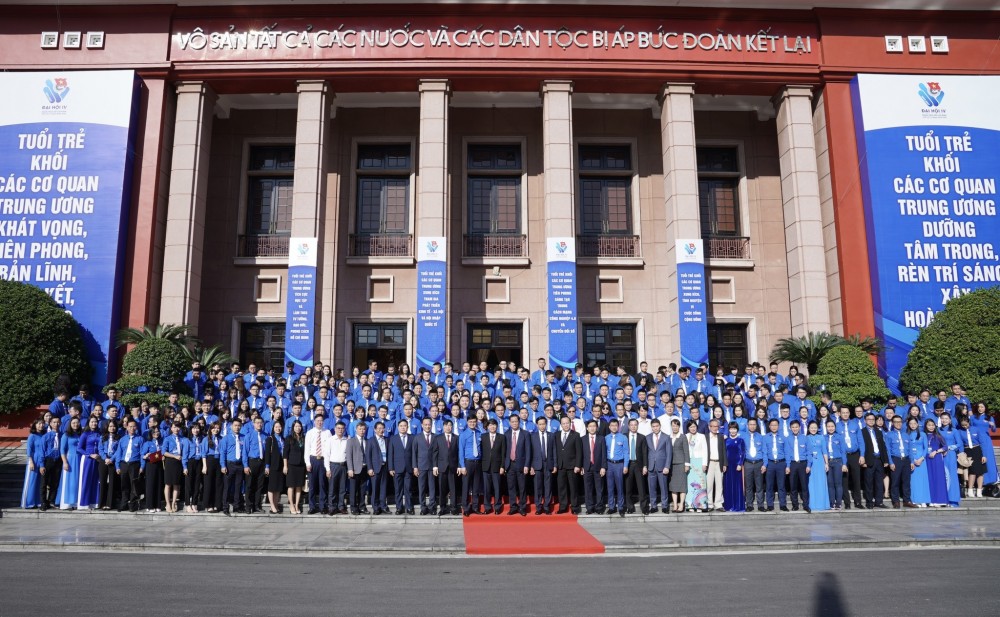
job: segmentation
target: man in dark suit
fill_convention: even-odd
[[[528,512],[528,505],[526,499],[526,476],[529,470],[530,456],[530,433],[520,427],[520,417],[516,414],[512,414],[509,419],[510,428],[505,435],[505,450],[504,465],[507,481],[509,501],[509,510],[508,515],[515,515],[519,513],[525,517]]]
[[[548,432],[548,422],[546,416],[539,416],[536,422],[538,430],[530,435],[531,454],[529,474],[533,477],[536,508],[536,515],[551,514],[552,488],[552,482],[556,469],[555,464],[554,435]]]
[[[353,515],[369,514],[365,503],[365,486],[369,477],[367,471],[367,425],[363,422],[359,422],[355,428],[357,434],[348,441],[346,457],[351,495],[351,510]]]
[[[414,437],[408,434],[409,430],[408,423],[406,419],[398,421],[397,432],[389,441],[387,459],[389,474],[393,479],[395,493],[396,515],[401,515],[405,513],[414,514],[411,498],[412,457]]]
[[[556,433],[555,456],[559,502],[560,507],[557,513],[562,514],[571,510],[571,504],[575,504],[577,500],[576,489],[576,476],[582,472],[582,452],[580,436],[572,430],[572,424],[570,418],[564,414],[560,421],[560,431]],[[577,515],[580,511],[574,505],[572,512]]]
[[[606,439],[599,434],[599,422],[592,418],[587,424],[587,435],[582,438],[582,464],[584,487],[584,495],[585,513],[590,514],[603,514],[605,507],[605,478],[607,470],[607,450]]]
[[[649,514],[649,500],[647,492],[647,477],[648,470],[647,465],[648,455],[645,437],[638,433],[638,419],[629,419],[628,426],[629,432],[626,436],[629,446],[625,471],[625,483],[626,505],[628,513],[635,513],[636,492],[637,492],[642,514]]]
[[[426,416],[422,421],[422,432],[415,438],[412,453],[412,459],[413,473],[418,482],[418,500],[420,504],[420,515],[436,514],[436,479],[432,474],[433,465],[431,453],[434,437],[431,431],[432,419]]]
[[[384,513],[388,513],[388,507],[386,491],[387,483],[388,441],[385,437],[385,425],[381,422],[377,422],[374,429],[375,435],[372,439],[368,440],[368,444],[365,450],[365,463],[371,483],[371,502],[375,516]]]
[[[438,502],[440,507],[439,515],[444,515],[448,513],[461,514],[461,508],[456,489],[456,475],[458,467],[458,437],[453,434],[453,422],[446,418],[443,423],[443,434],[435,436],[432,446],[433,473],[438,482]],[[449,496],[451,500],[451,506],[447,505]]]
[[[487,514],[491,508],[496,515],[502,514],[502,496],[500,490],[500,477],[504,471],[505,438],[503,434],[498,434],[498,424],[496,420],[491,418],[487,424],[487,432],[482,435],[480,447],[484,489],[484,504]]]
[[[865,427],[862,431],[863,445],[863,454],[861,461],[864,473],[864,492],[868,508],[888,508],[884,503],[884,486],[885,468],[889,463],[888,452],[885,444],[883,432],[875,426],[875,415],[870,413],[865,416]]]
[[[648,483],[650,499],[650,512],[658,512],[658,502],[666,514],[670,500],[667,481],[672,461],[672,449],[670,440],[666,434],[661,431],[661,422],[657,419],[652,419],[651,424],[652,433],[646,436],[646,440],[648,455],[647,465],[648,469]]]

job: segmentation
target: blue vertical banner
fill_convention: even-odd
[[[285,363],[294,362],[298,374],[305,367],[313,365],[315,344],[315,312],[317,288],[318,239],[314,237],[291,237],[290,242],[288,276],[286,296],[286,318]]]
[[[699,239],[676,240],[676,250],[678,295],[679,337],[681,360],[683,366],[696,367],[701,363],[708,362],[708,347],[704,258],[703,241]]]
[[[417,282],[416,363],[418,368],[429,368],[436,362],[444,363],[446,356],[447,324],[446,316],[447,298],[447,250],[445,237],[419,237],[417,241]]]
[[[55,70],[46,72],[0,73],[0,91],[8,93],[0,107],[0,278],[32,284],[44,290],[79,322],[96,384],[103,385],[108,381],[108,366],[114,361],[113,336],[119,325],[128,206],[133,158],[133,133],[137,82],[133,71],[108,71],[76,72]]]
[[[547,321],[549,350],[548,354],[550,367],[561,366],[572,371],[578,362],[579,354],[576,290],[576,254],[574,237],[552,237],[547,240],[547,266],[548,310]]]
[[[859,152],[876,333],[887,345],[879,367],[890,388],[898,392],[898,378],[920,329],[930,323],[950,299],[1000,282],[1000,220],[997,216],[997,182],[1000,177],[1000,118],[995,105],[1000,98],[1000,76],[898,75],[859,75],[852,83],[857,140]]]

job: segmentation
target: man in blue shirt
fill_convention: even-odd
[[[758,421],[754,416],[747,420],[747,432],[742,436],[745,442],[744,477],[744,487],[746,500],[747,512],[752,511],[755,500],[758,511],[762,512],[766,511],[765,504],[765,479],[762,471],[766,453],[764,449],[764,436],[759,433],[758,426]]]
[[[607,493],[608,513],[613,514],[617,512],[622,518],[627,514],[624,475],[629,456],[629,443],[625,436],[620,433],[620,424],[617,419],[613,419],[608,423],[610,432],[605,438],[606,458],[606,475],[603,468],[600,475],[607,478]],[[583,448],[585,473],[590,453],[590,435],[584,438]],[[596,432],[596,423],[592,421],[588,428],[588,434],[592,425]],[[603,504],[598,504],[599,509]]]
[[[787,512],[785,482],[785,476],[791,473],[786,463],[785,444],[784,438],[778,433],[779,423],[777,419],[771,419],[768,424],[768,433],[763,438],[765,462],[762,468],[766,479],[766,495],[767,511],[774,511],[775,492],[777,492],[780,510]]]
[[[249,470],[246,494],[246,513],[251,514],[255,511],[260,512],[265,481],[264,468],[264,445],[268,435],[263,431],[264,421],[258,416],[253,421],[253,427],[245,439],[245,456],[246,462],[245,467]]]
[[[862,495],[862,476],[861,459],[864,454],[862,450],[863,442],[857,425],[851,417],[851,408],[843,404],[840,408],[841,421],[836,427],[844,442],[847,459],[845,463],[849,469],[844,478],[845,498],[845,508],[850,509],[852,500],[855,508],[864,509],[861,499]]]
[[[801,434],[801,424],[797,419],[790,422],[791,434],[785,441],[785,451],[786,465],[790,479],[792,510],[796,512],[799,508],[799,502],[800,496],[806,513],[812,513],[809,504],[808,479],[810,470],[808,466],[809,456],[809,450],[805,436]]]
[[[470,516],[473,511],[479,514],[482,489],[482,476],[480,472],[480,435],[477,429],[478,422],[475,415],[470,415],[466,420],[466,430],[459,436],[459,453],[458,472],[462,480],[462,492],[460,502],[463,508],[464,517]]]
[[[231,429],[220,445],[220,464],[223,475],[223,511],[226,516],[231,516],[232,509],[239,511],[245,507],[243,490],[244,476],[249,473],[248,461],[244,438],[241,434],[243,425],[241,419],[234,419],[231,424]]]
[[[120,512],[128,508],[130,512],[138,512],[139,496],[141,492],[139,482],[141,464],[140,451],[144,441],[138,434],[138,425],[134,418],[128,418],[126,422],[126,434],[118,443],[114,458],[114,463],[117,475],[121,477],[122,482],[121,491],[121,500],[118,508]]]
[[[909,441],[903,428],[903,416],[894,416],[891,421],[891,430],[886,433],[885,441],[889,456],[890,484],[890,496],[893,508],[899,509],[902,505],[907,508],[916,507],[911,501],[910,486],[911,474],[909,452]]]

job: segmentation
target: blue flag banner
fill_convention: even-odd
[[[683,366],[696,367],[701,363],[708,361],[708,348],[704,256],[703,243],[701,239],[676,240],[679,328],[681,360]]]
[[[859,150],[876,333],[887,345],[879,367],[890,388],[898,392],[898,378],[918,333],[950,299],[984,286],[995,286],[1000,278],[1000,258],[996,244],[1000,236],[1000,220],[996,217],[997,181],[1000,174],[1000,115],[991,101],[1000,100],[1000,76],[898,75],[859,75],[852,83],[857,141]]]
[[[578,351],[576,285],[576,264],[575,237],[552,237],[547,240],[548,332],[549,362],[552,367],[561,366],[572,372],[579,359]]]
[[[108,382],[108,365],[114,361],[113,336],[119,326],[125,235],[133,157],[132,136],[137,88],[133,71],[56,71],[0,74],[0,91],[8,93],[0,107],[0,278],[32,284],[42,288],[80,323],[96,385]]]
[[[447,324],[446,316],[447,298],[447,250],[445,237],[419,237],[417,243],[417,288],[416,355],[418,368],[431,368],[435,362],[445,363]]]
[[[286,296],[286,328],[285,363],[292,362],[296,365],[296,372],[300,374],[304,367],[313,366],[315,343],[315,312],[317,284],[318,242],[317,237],[291,237],[289,243],[289,257],[288,280]]]

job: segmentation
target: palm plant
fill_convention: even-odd
[[[770,362],[789,362],[806,365],[809,375],[815,374],[819,362],[825,354],[835,347],[846,343],[844,338],[835,334],[824,332],[809,332],[806,336],[782,338],[776,343],[769,356]]]
[[[201,347],[199,340],[194,348],[184,347],[183,350],[190,360],[192,364],[196,362],[200,364],[204,367],[211,367],[216,364],[227,366],[236,360],[219,345],[215,345],[205,348]]]
[[[185,325],[163,324],[158,324],[152,327],[146,325],[141,328],[128,328],[120,330],[116,336],[116,346],[134,345],[151,338],[168,340],[184,347],[196,340],[189,333],[189,326]]]

